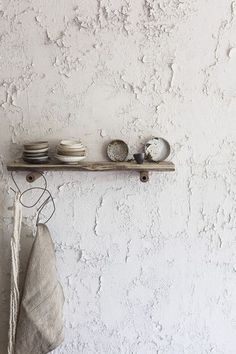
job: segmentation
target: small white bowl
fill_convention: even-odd
[[[87,157],[85,156],[68,156],[60,155],[56,154],[55,157],[55,158],[64,163],[69,164],[76,164],[85,159]]]
[[[83,143],[82,145],[81,141],[77,140],[62,140],[59,145],[59,146],[71,149],[78,149],[83,148]]]

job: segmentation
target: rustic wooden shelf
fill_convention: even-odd
[[[73,165],[71,164],[63,164],[52,161],[52,162],[44,164],[30,164],[20,160],[14,162],[7,165],[7,169],[10,171],[31,171],[35,172],[40,171],[40,172],[47,171],[92,171],[96,172],[113,171],[136,171],[140,172],[140,178],[142,182],[147,182],[149,178],[148,173],[149,171],[166,172],[175,171],[175,165],[171,162],[164,161],[158,163],[146,162],[142,164],[138,164],[135,162],[106,162],[108,161],[100,162],[85,162]]]

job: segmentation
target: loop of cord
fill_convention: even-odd
[[[12,187],[10,187],[13,192],[16,193],[20,193],[19,201],[23,207],[28,208],[32,208],[36,206],[45,194],[46,193],[48,193],[48,197],[41,203],[37,209],[38,213],[37,212],[36,224],[37,226],[40,222],[40,216],[42,212],[46,205],[50,202],[52,202],[53,208],[53,209],[50,215],[47,220],[42,223],[45,224],[51,219],[54,214],[56,209],[55,207],[55,203],[51,193],[48,189],[47,186],[47,182],[46,178],[43,174],[43,173],[39,172],[42,177],[43,177],[44,183],[44,187],[32,187],[28,188],[22,192],[21,191],[16,181],[12,170],[11,175],[11,177],[14,184],[17,190],[16,192]],[[28,192],[33,190],[41,190],[42,192],[36,201],[32,204],[28,205],[22,202],[22,197]]]

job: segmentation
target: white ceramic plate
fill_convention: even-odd
[[[59,145],[59,146],[63,148],[64,147],[68,149],[68,148],[71,149],[78,149],[83,148],[83,143],[82,145],[81,141],[77,140],[62,140]]]
[[[65,150],[57,149],[57,155],[70,156],[84,156],[86,155],[86,151],[84,150],[72,150],[72,149],[69,151]]]
[[[61,151],[64,152],[62,151],[69,152],[75,152],[80,151],[78,152],[82,151],[85,151],[85,147],[83,146],[82,146],[79,148],[66,147],[59,145],[57,146],[57,150]]]
[[[26,143],[25,142],[24,147],[27,151],[28,149],[31,150],[36,150],[41,149],[48,148],[49,145],[47,141],[40,141],[38,142],[32,142]]]
[[[157,162],[165,160],[169,155],[170,153],[170,146],[168,142],[165,139],[156,137],[150,140],[146,143],[144,148],[147,159],[151,161]]]
[[[87,157],[85,156],[65,156],[56,154],[55,157],[60,161],[64,163],[71,164],[76,164],[81,161],[85,159]]]
[[[78,145],[80,144],[70,145],[63,145],[59,144],[58,147],[59,148],[63,150],[80,150],[84,149],[84,146],[82,144]]]
[[[32,150],[24,149],[24,152],[29,153],[40,153],[48,151],[48,148],[44,148],[42,149],[38,149]]]

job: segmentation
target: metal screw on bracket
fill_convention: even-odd
[[[31,173],[27,174],[26,178],[27,182],[33,183],[35,181],[39,178],[42,177],[42,174],[41,174],[37,172],[32,172],[34,171],[30,172]]]
[[[143,182],[148,182],[149,180],[149,172],[147,171],[141,171],[140,174],[140,181]]]

